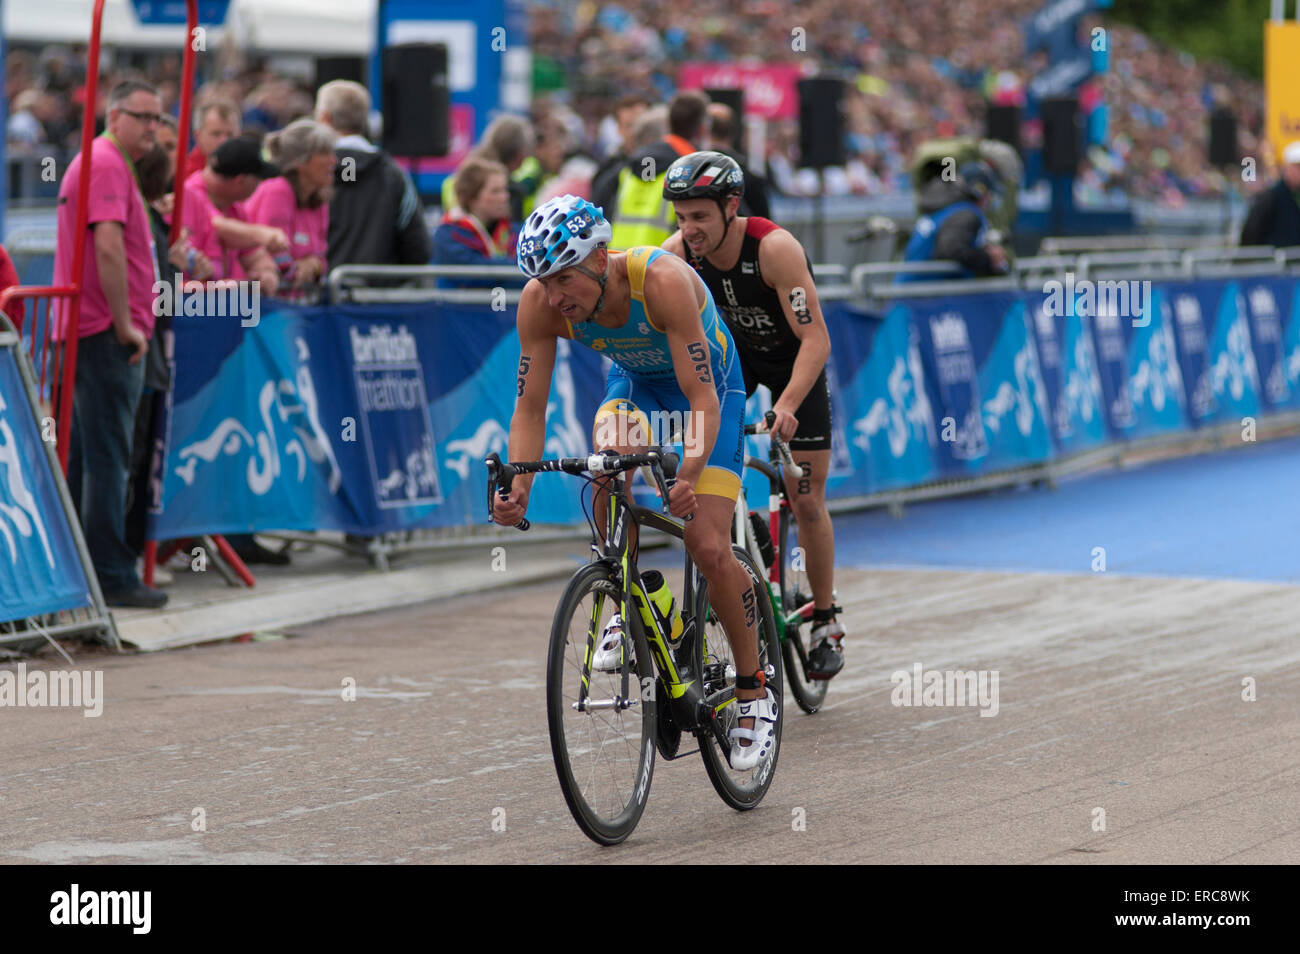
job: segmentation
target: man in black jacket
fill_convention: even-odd
[[[745,190],[740,202],[738,215],[742,217],[756,216],[771,219],[770,204],[768,200],[766,179],[756,173],[743,162],[740,153],[736,150],[738,127],[734,111],[728,104],[713,102],[708,107],[710,149],[728,156],[737,162],[744,176]]]
[[[616,103],[613,112],[621,142],[615,152],[601,162],[592,178],[592,191],[593,203],[602,208],[607,204],[612,211],[613,199],[617,191],[619,173],[638,146],[635,137],[637,121],[652,104],[646,96],[636,93],[625,96]]]
[[[1240,244],[1244,246],[1266,245],[1277,247],[1288,247],[1300,245],[1300,140],[1289,144],[1284,151],[1279,181],[1273,187],[1257,196],[1251,207],[1241,233]]]
[[[334,147],[339,160],[335,173],[335,190],[330,204],[327,261],[330,268],[348,264],[428,264],[431,253],[431,240],[423,214],[423,206],[407,173],[364,136],[370,109],[370,95],[363,85],[350,81],[338,80],[323,84],[317,95],[315,119],[332,127],[340,136]]]

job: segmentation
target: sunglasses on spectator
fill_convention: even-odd
[[[163,118],[161,114],[155,113],[133,111],[124,108],[120,108],[121,112],[134,118],[146,125],[160,123]]]

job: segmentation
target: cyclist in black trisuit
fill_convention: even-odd
[[[802,246],[791,234],[769,220],[755,216],[739,217],[736,212],[744,189],[743,172],[733,159],[718,152],[697,152],[677,159],[666,172],[663,196],[674,203],[678,230],[662,246],[691,263],[705,282],[737,346],[748,395],[761,383],[771,390],[776,418],[772,430],[788,442],[804,474],[798,481],[787,475],[787,485],[815,603],[809,676],[828,680],[843,668],[842,641],[845,629],[835,618],[840,609],[833,605],[834,536],[825,504],[825,486],[831,451],[831,408],[825,372],[831,344],[815,290],[810,262]]]

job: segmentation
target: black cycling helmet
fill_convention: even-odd
[[[740,165],[733,159],[725,154],[713,151],[698,151],[679,158],[672,163],[666,171],[662,195],[667,200],[711,198],[723,203],[727,197],[744,195],[744,177]]]
[[[705,198],[714,199],[724,220],[723,234],[717,245],[705,255],[713,254],[726,239],[735,216],[728,218],[726,204],[729,197],[744,195],[744,176],[739,164],[729,156],[715,151],[698,151],[676,159],[666,171],[662,194],[664,199],[671,201]]]

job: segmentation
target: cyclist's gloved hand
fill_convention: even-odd
[[[529,493],[528,489],[516,483],[506,498],[497,497],[493,503],[493,521],[499,525],[513,527],[523,519],[527,508]]]
[[[694,481],[679,476],[669,491],[669,511],[674,517],[684,518],[694,513],[698,506],[694,490]]]
[[[798,419],[791,413],[778,408],[773,408],[776,419],[770,431],[788,443],[794,436],[798,427]]]

